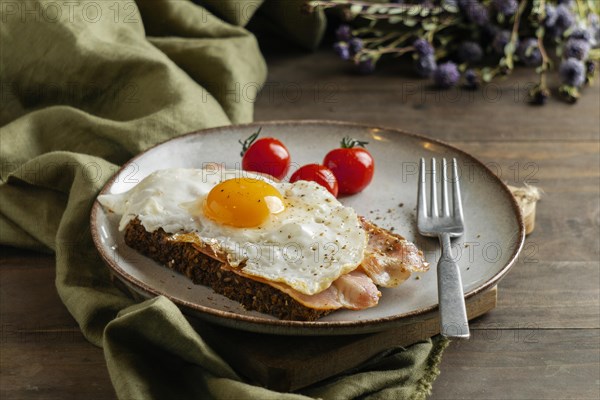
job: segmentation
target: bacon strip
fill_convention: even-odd
[[[364,218],[360,217],[361,224],[368,234],[369,238],[364,259],[358,269],[362,271],[371,278],[376,285],[384,287],[394,287],[405,281],[411,274],[411,272],[423,271],[427,271],[430,265],[425,260],[422,251],[418,250],[416,246],[402,237],[394,234],[377,226]]]
[[[287,294],[295,300],[307,307],[319,310],[333,310],[343,308],[358,310],[372,307],[378,304],[381,293],[373,282],[368,276],[361,272],[356,270],[341,276],[333,282],[331,286],[325,290],[313,295],[304,294],[283,283],[270,281],[263,278],[245,274],[242,269],[230,267],[228,264],[223,264],[222,268],[233,272],[240,276],[267,284]]]
[[[331,284],[338,290],[338,299],[344,308],[357,310],[372,307],[378,304],[381,293],[370,278],[361,271],[356,270],[341,276]]]

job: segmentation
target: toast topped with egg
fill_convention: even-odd
[[[266,313],[281,319],[300,320],[315,320],[335,310],[344,308],[357,310],[376,306],[381,295],[378,287],[394,287],[408,278],[412,272],[428,270],[428,264],[415,245],[359,216],[353,209],[344,206],[326,190],[314,182],[300,181],[293,183],[278,182],[265,176],[244,171],[211,168],[207,169],[168,169],[154,172],[127,193],[102,195],[98,199],[103,206],[121,216],[119,229],[124,232],[126,244],[167,267],[185,275],[196,283],[209,286],[219,293],[239,302],[247,309]]]

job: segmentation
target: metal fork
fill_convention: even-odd
[[[435,157],[431,159],[430,205],[428,213],[426,189],[426,170],[425,161],[422,157],[420,161],[418,198],[417,224],[420,235],[438,237],[442,248],[442,254],[438,262],[437,271],[438,294],[440,313],[440,328],[442,336],[458,339],[468,339],[470,335],[464,299],[464,295],[460,273],[458,266],[454,261],[451,254],[451,237],[458,237],[464,234],[464,222],[456,159],[452,159],[452,210],[449,205],[447,163],[446,158],[442,159],[441,174],[441,211],[437,201],[436,162]]]

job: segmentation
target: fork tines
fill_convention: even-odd
[[[426,167],[425,158],[420,158],[419,183],[419,188],[418,192],[419,196],[418,205],[418,209],[419,217],[425,218],[430,217],[435,218],[439,216],[444,217],[452,217],[463,220],[463,216],[458,169],[456,157],[452,159],[452,174],[450,178],[448,176],[448,164],[446,158],[442,158],[441,163],[441,211],[438,204],[437,183],[438,178],[436,169],[437,165],[435,157],[431,159],[431,169],[427,172]],[[431,175],[430,184],[430,194],[431,200],[430,202],[429,213],[427,209],[426,177],[429,173]],[[453,199],[452,214],[450,211],[448,191],[448,184],[449,180],[452,184],[452,195]]]

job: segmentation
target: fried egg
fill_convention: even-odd
[[[354,210],[344,206],[324,188],[314,182],[298,181],[294,183],[278,182],[264,176],[244,171],[214,168],[200,169],[178,169],[157,170],[126,193],[101,195],[97,198],[101,204],[121,216],[119,228],[122,232],[132,219],[138,218],[147,231],[151,232],[161,228],[168,233],[193,233],[202,241],[226,254],[228,263],[235,268],[241,268],[243,273],[270,281],[284,283],[301,293],[312,295],[327,289],[338,277],[356,269],[363,259],[368,237],[362,227]]]

